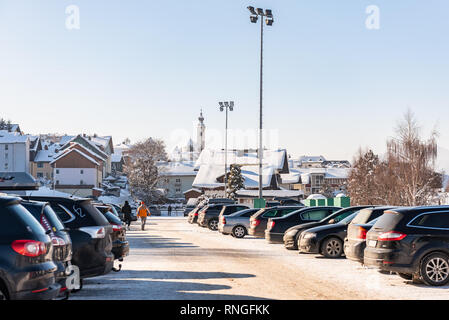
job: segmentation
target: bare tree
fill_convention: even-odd
[[[156,186],[161,177],[160,170],[157,165],[157,161],[167,161],[168,157],[165,150],[165,145],[163,141],[151,138],[144,141],[134,144],[129,150],[130,161],[125,166],[125,173],[127,174],[129,182],[131,194],[148,204],[151,202],[160,202],[165,197],[162,193],[158,191]]]
[[[412,112],[409,109],[405,114],[403,119],[398,125],[396,129],[397,137],[390,139],[387,143],[387,160],[395,187],[393,191],[396,195],[396,197],[394,205],[405,205],[409,206],[426,205],[434,202],[438,194],[438,189],[442,187],[442,175],[436,172],[437,145],[436,141],[438,134],[434,129],[427,140],[421,138],[420,129]]]
[[[387,141],[387,152],[384,160],[380,160],[378,156],[369,151],[363,154],[360,150],[348,179],[348,191],[352,199],[352,204],[385,204],[401,206],[412,206],[434,204],[438,203],[438,194],[442,187],[442,174],[437,172],[435,165],[437,154],[437,145],[436,140],[438,135],[435,129],[427,140],[421,138],[420,129],[412,112],[408,110],[405,114],[403,120],[399,122],[396,129],[397,137],[392,138]]]

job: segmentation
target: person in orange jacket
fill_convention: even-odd
[[[143,201],[142,201],[140,206],[138,207],[136,212],[137,216],[141,219],[141,230],[144,230],[146,222],[147,217],[151,215],[151,213]]]

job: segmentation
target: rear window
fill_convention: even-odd
[[[45,231],[41,225],[31,214],[26,208],[19,204],[7,206],[0,209],[0,238],[6,239],[10,238],[25,237],[30,237],[30,234],[43,235],[45,236]]]
[[[263,214],[263,217],[276,217],[276,216],[278,212],[278,210],[269,210]]]
[[[121,220],[111,212],[109,211],[107,211],[104,215],[108,221],[108,222],[113,224],[120,225],[122,224]]]
[[[383,230],[388,231],[392,230],[396,227],[403,217],[403,215],[399,213],[392,211],[385,211],[383,215],[381,215],[375,224],[374,223],[373,229],[379,230]]]
[[[343,212],[342,213],[337,215],[333,218],[336,223],[337,223],[341,221],[347,217],[355,212],[354,210],[347,210]]]
[[[363,209],[359,211],[359,212],[356,216],[352,221],[353,224],[364,224],[368,222],[371,218],[373,211],[372,209]]]
[[[109,224],[107,220],[102,213],[97,210],[90,202],[91,201],[85,200],[87,201],[78,201],[59,203],[51,203],[52,208],[65,225],[71,228],[76,228],[88,226],[108,225]]]
[[[351,220],[352,222],[354,218],[358,213],[360,211],[356,211],[358,212],[355,212],[343,219],[338,223],[343,224],[345,224],[346,225],[350,223],[351,223]]]

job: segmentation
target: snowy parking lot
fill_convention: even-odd
[[[122,269],[119,273],[113,272],[101,277],[86,279],[82,290],[71,295],[71,299],[131,300],[212,299],[281,299],[289,300],[310,299],[449,299],[449,286],[441,287],[430,287],[414,284],[395,275],[383,274],[374,269],[367,269],[355,262],[343,258],[332,260],[313,254],[302,254],[284,249],[283,245],[268,244],[265,239],[259,239],[248,236],[242,239],[238,239],[220,234],[188,223],[184,217],[150,217],[146,229],[141,232],[139,222],[134,222],[127,234],[130,242],[130,254],[122,264]]]

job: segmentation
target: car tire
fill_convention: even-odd
[[[321,248],[321,254],[327,258],[339,258],[343,253],[343,243],[339,238],[335,237],[329,237],[323,241]]]
[[[232,235],[236,238],[243,238],[247,233],[247,231],[245,227],[241,226],[235,226],[232,231]]]
[[[218,229],[218,220],[216,219],[211,219],[208,223],[208,228],[213,231],[219,230]]]
[[[421,262],[420,267],[420,277],[424,283],[430,286],[441,286],[446,285],[449,281],[449,255],[442,253],[438,252],[436,253],[432,253],[424,257]]]
[[[397,275],[403,279],[408,280],[412,280],[413,278],[413,274],[397,273]]]

